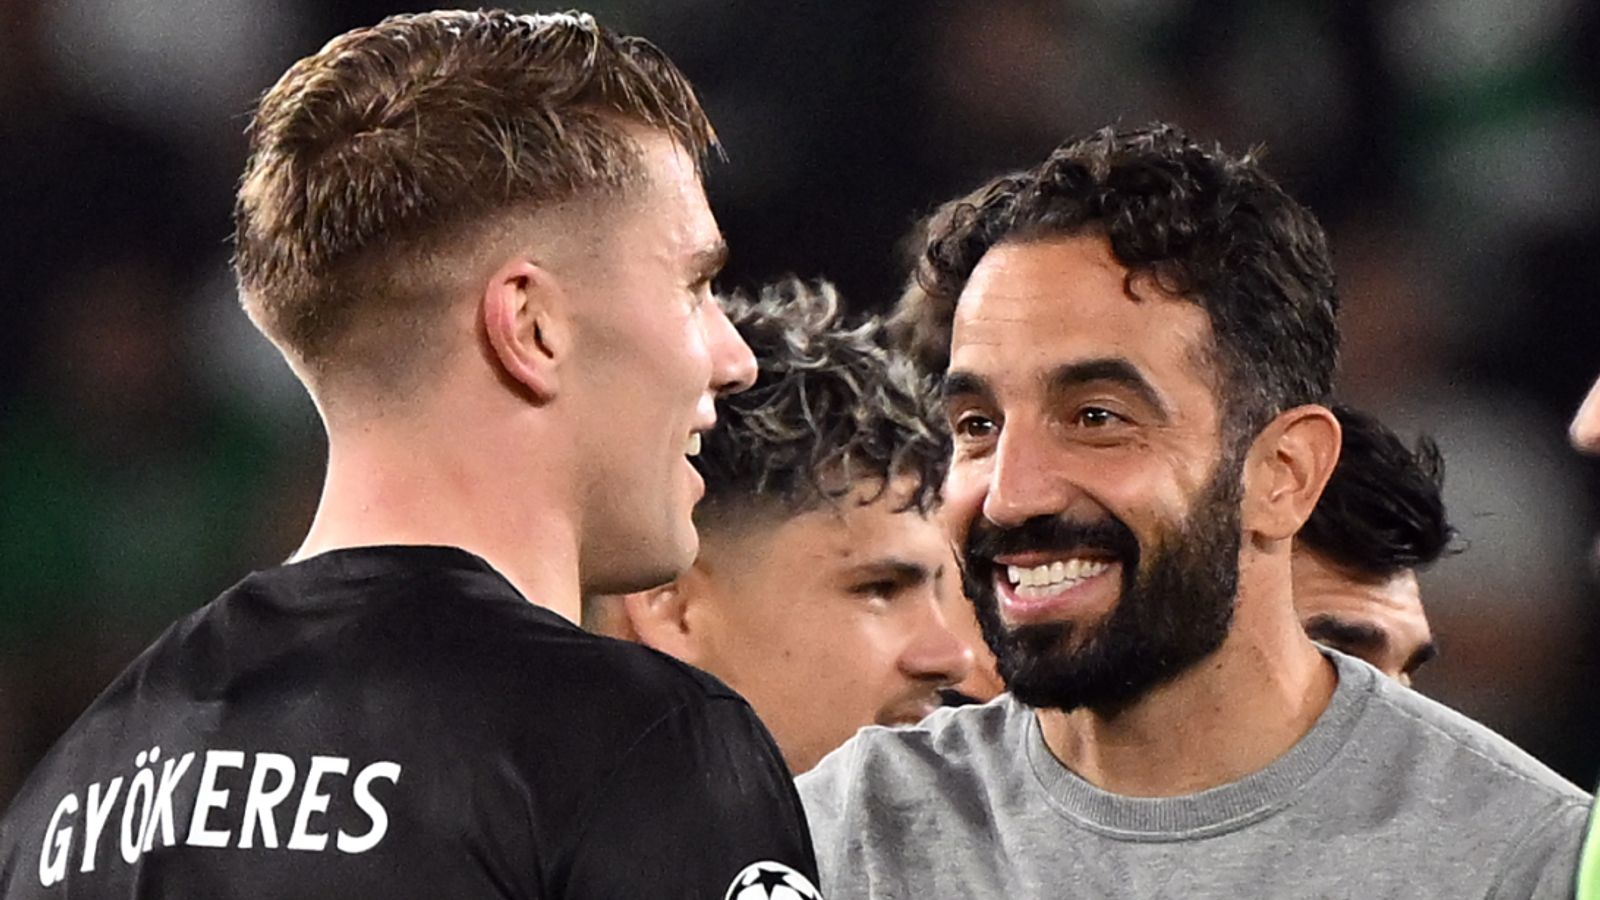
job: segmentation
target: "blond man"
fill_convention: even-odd
[[[329,463],[323,496],[304,543],[287,564],[255,573],[168,631],[105,692],[34,773],[0,827],[0,895],[30,897],[613,897],[647,893],[664,884],[685,896],[722,896],[760,882],[809,888],[814,863],[783,761],[747,705],[719,683],[648,649],[589,636],[574,625],[583,591],[643,589],[678,575],[698,550],[690,512],[703,487],[687,458],[714,420],[713,399],[750,383],[754,361],[708,291],[725,249],[702,190],[699,163],[714,135],[686,80],[654,46],[601,29],[588,16],[442,12],[399,17],[342,36],[291,68],[260,102],[237,206],[237,271],[245,309],[308,387],[328,432]]]

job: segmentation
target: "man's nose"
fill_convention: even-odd
[[[1026,423],[1015,423],[1002,431],[989,472],[989,482],[982,509],[985,518],[999,527],[1014,527],[1036,517],[1060,515],[1071,501],[1069,486],[1062,477],[1059,462],[1049,451],[1048,437]]]
[[[758,374],[757,363],[750,348],[740,335],[718,303],[706,303],[706,334],[713,365],[711,387],[719,395],[733,394],[747,389],[754,384]]]
[[[951,630],[939,603],[939,598],[931,596],[924,608],[917,633],[900,658],[900,668],[907,676],[918,680],[936,683],[940,687],[953,685],[965,679],[974,666],[973,650]]]

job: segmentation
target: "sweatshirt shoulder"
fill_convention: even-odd
[[[1372,702],[1366,727],[1359,739],[1364,743],[1386,745],[1393,758],[1411,760],[1411,767],[1425,777],[1443,781],[1451,794],[1487,800],[1492,795],[1536,808],[1586,806],[1591,796],[1494,730],[1424,695],[1380,678],[1373,681]]]
[[[1025,728],[1028,712],[1005,695],[984,705],[939,709],[915,726],[901,727],[868,726],[796,780],[806,805],[847,790],[870,790],[876,794],[904,792],[913,797],[937,786],[981,776],[999,755],[1009,757],[1020,751],[1019,739]]]

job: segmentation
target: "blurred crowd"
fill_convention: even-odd
[[[1441,653],[1415,686],[1496,728],[1582,785],[1600,775],[1600,707],[1590,686],[1600,670],[1600,587],[1582,563],[1596,526],[1600,471],[1565,447],[1563,429],[1597,366],[1600,222],[1600,7],[1571,0],[1408,0],[1327,4],[1305,0],[1017,0],[1003,3],[809,2],[774,4],[610,0],[585,6],[620,30],[650,35],[697,84],[729,157],[708,173],[712,203],[734,252],[724,283],[749,285],[789,272],[831,278],[855,309],[887,309],[900,290],[904,232],[933,204],[1099,125],[1166,119],[1234,148],[1265,144],[1268,168],[1328,226],[1340,275],[1346,342],[1339,396],[1408,434],[1432,434],[1446,459],[1446,501],[1466,549],[1426,573],[1423,587]],[[251,570],[281,561],[304,530],[320,486],[322,445],[312,408],[278,357],[240,313],[228,269],[231,200],[251,102],[286,65],[340,31],[419,6],[360,0],[0,0],[0,491],[0,807],[35,760],[118,670],[166,624]]]

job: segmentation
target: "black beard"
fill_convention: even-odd
[[[1142,571],[1138,538],[1114,516],[1097,523],[1081,523],[1040,516],[1008,530],[974,522],[964,549],[962,575],[966,594],[973,601],[984,640],[996,656],[999,673],[1014,697],[1028,706],[1070,711],[1085,707],[1105,717],[1114,717],[1158,686],[1172,680],[1217,651],[1230,632],[1238,583],[1238,558],[1242,540],[1240,524],[1241,465],[1224,456],[1185,519],[1159,539]],[[1109,556],[1121,564],[1122,592],[1114,608],[1099,622],[1081,626],[1065,622],[1007,627],[1001,619],[994,581],[996,555],[1033,551],[1086,551]]]

